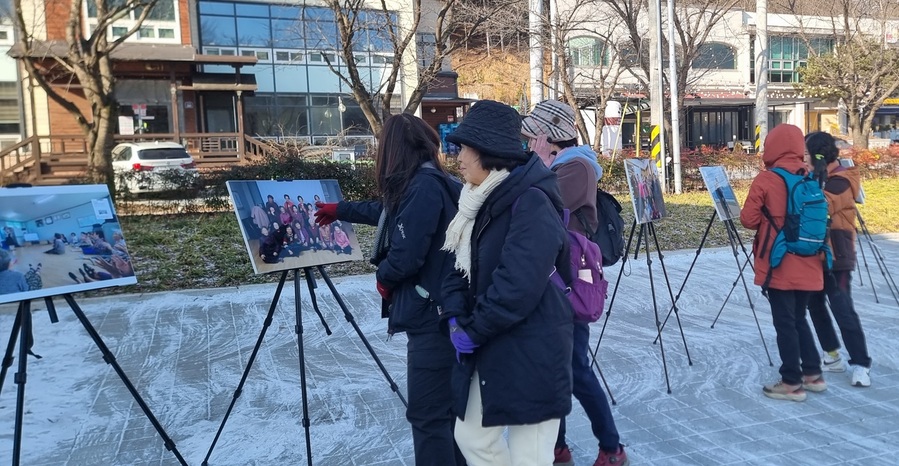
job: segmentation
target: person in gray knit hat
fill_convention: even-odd
[[[554,100],[547,100],[537,104],[532,112],[523,120],[521,134],[528,139],[528,145],[557,176],[563,204],[571,213],[571,220],[567,226],[569,230],[589,237],[599,226],[596,204],[597,183],[603,173],[594,151],[587,145],[578,146],[574,109],[564,103]],[[628,464],[627,455],[619,441],[619,436],[606,395],[590,365],[588,356],[589,324],[575,321],[573,335],[572,373],[573,377],[573,394],[581,404],[590,421],[593,433],[599,444],[599,452],[595,464],[603,466],[612,464],[623,466]],[[565,440],[566,424],[562,418],[554,452],[554,465],[571,465],[571,454]]]
[[[458,417],[455,427],[455,439],[469,466],[507,465],[524,466],[547,466],[553,462],[553,450],[561,419],[571,410],[572,308],[561,288],[548,283],[555,268],[568,266],[567,234],[558,215],[563,206],[554,174],[521,146],[521,119],[513,108],[497,102],[483,101],[476,103],[455,132],[446,139],[461,146],[458,165],[466,182],[459,200],[459,210],[447,229],[444,249],[454,253],[456,270],[444,280],[442,318],[458,356],[453,379],[454,411]]]

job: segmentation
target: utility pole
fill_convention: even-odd
[[[676,59],[675,29],[674,25],[675,21],[675,17],[674,0],[667,0],[669,60],[669,76],[670,102],[672,129],[672,135],[671,150],[673,162],[673,171],[674,191],[679,195],[682,191],[681,150],[679,110],[678,100],[679,94],[677,78]]]
[[[756,85],[755,118],[756,127],[753,135],[756,146],[756,152],[758,153],[764,150],[763,146],[768,130],[768,45],[767,22],[767,0],[756,0],[756,39],[755,44],[756,58],[755,75]]]
[[[543,71],[544,66],[543,47],[543,25],[544,15],[543,0],[529,0],[529,53],[530,75],[530,101],[531,107],[544,100]],[[522,109],[523,113],[531,109]]]
[[[666,150],[664,124],[664,86],[662,77],[663,63],[661,17],[661,0],[651,0],[648,15],[649,25],[651,29],[650,40],[650,72],[651,124],[658,128],[660,149],[658,156],[661,163],[660,179],[662,191],[667,193],[667,165],[665,161]]]

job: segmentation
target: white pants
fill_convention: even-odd
[[[482,427],[482,408],[479,375],[475,372],[470,385],[465,420],[457,419],[454,433],[456,441],[469,466],[552,466],[554,459],[554,448],[559,429],[560,419],[552,419],[537,424],[489,427]],[[508,427],[508,443],[503,437],[504,430]]]

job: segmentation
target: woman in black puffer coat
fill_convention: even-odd
[[[457,416],[455,437],[469,465],[548,465],[553,463],[553,452],[560,421],[571,409],[572,379],[571,367],[573,317],[567,298],[549,279],[556,266],[569,264],[567,234],[559,218],[562,203],[555,174],[545,167],[538,157],[523,150],[519,139],[521,119],[512,108],[496,102],[479,101],[448,140],[461,146],[460,169],[466,180],[459,203],[459,213],[450,225],[445,248],[456,252],[456,270],[447,278],[443,290],[443,316],[460,359],[452,381]],[[503,440],[503,432],[508,428],[508,443]]]
[[[381,199],[376,201],[317,204],[316,221],[325,224],[338,220],[379,226],[372,261],[377,267],[377,289],[389,307],[388,333],[403,332],[407,334],[408,407],[406,415],[412,429],[416,465],[437,466],[463,465],[464,461],[453,440],[452,394],[448,389],[455,360],[454,348],[439,330],[440,287],[453,266],[453,256],[441,250],[447,226],[456,213],[461,183],[446,172],[438,159],[439,137],[423,120],[408,114],[400,114],[387,119],[380,137],[376,163]]]

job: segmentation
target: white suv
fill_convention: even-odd
[[[119,144],[112,151],[113,168],[116,175],[116,182],[119,189],[126,189],[132,193],[157,192],[171,190],[191,186],[198,178],[196,164],[193,159],[181,145],[173,142],[137,142]]]

